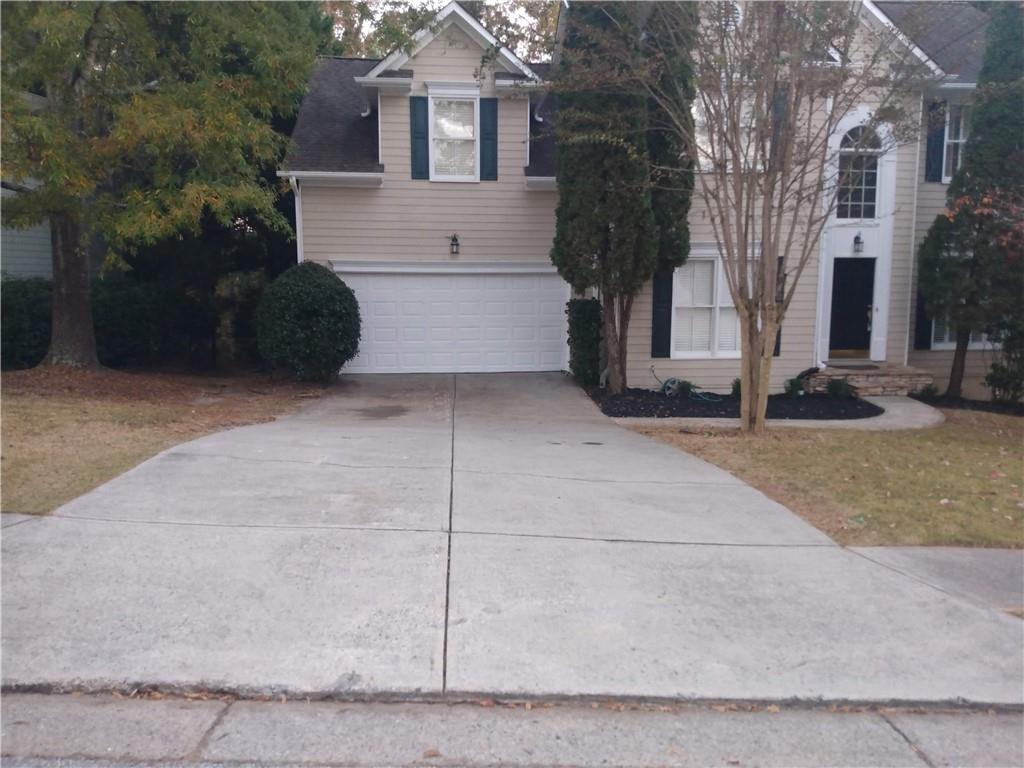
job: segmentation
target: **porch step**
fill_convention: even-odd
[[[905,395],[916,392],[933,383],[934,378],[931,373],[907,366],[882,363],[869,364],[851,364],[848,368],[839,362],[836,366],[829,365],[808,377],[806,387],[810,393],[827,393],[828,382],[833,379],[845,379],[858,396]]]

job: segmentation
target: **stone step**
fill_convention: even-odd
[[[806,386],[809,393],[827,393],[828,381],[835,379],[845,379],[858,396],[906,395],[918,391],[932,384],[934,377],[928,372],[904,366],[881,366],[873,370],[859,370],[827,367],[808,377]]]

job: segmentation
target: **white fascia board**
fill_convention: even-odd
[[[475,19],[462,8],[456,0],[452,1],[438,12],[431,24],[415,33],[409,51],[398,49],[394,51],[370,70],[367,77],[373,78],[390,69],[399,69],[421,50],[432,42],[451,16],[451,22],[457,23],[467,34],[483,47],[497,48],[499,61],[511,70],[520,72],[534,80],[541,80],[527,65],[508,49],[500,44],[498,40]]]
[[[331,267],[335,272],[345,274],[536,274],[554,274],[558,271],[549,261],[527,262],[507,262],[453,261],[447,262],[425,261],[421,262],[381,261],[362,261],[330,260]]]
[[[557,182],[556,177],[534,177],[526,176],[525,189],[532,191],[553,191],[557,189]]]
[[[862,5],[868,11],[885,27],[895,32],[899,40],[910,50],[930,69],[932,73],[938,77],[945,77],[946,73],[920,48],[889,19],[875,4],[872,0],[863,0]]]
[[[354,77],[353,80],[358,84],[364,88],[376,88],[380,90],[399,92],[408,92],[411,88],[413,82],[412,78],[384,77]]]
[[[377,187],[382,185],[384,177],[383,172],[337,172],[315,171],[290,171],[286,170],[277,172],[278,177],[300,181],[308,185],[317,186]]]

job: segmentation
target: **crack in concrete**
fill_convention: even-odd
[[[688,487],[705,487],[710,486],[732,488],[742,487],[748,485],[738,480],[731,482],[718,482],[714,481],[704,482],[619,479],[591,478],[576,476],[566,476],[524,472],[511,472],[496,470],[485,470],[457,468],[453,471],[458,473],[481,474],[514,477],[531,477],[535,478],[584,482],[598,484],[633,484]]]
[[[300,531],[307,530],[354,531],[377,533],[430,533],[445,534],[450,537],[456,535],[468,535],[610,543],[615,544],[641,544],[686,546],[752,548],[841,548],[835,543],[741,543],[694,541],[637,539],[609,537],[593,537],[556,534],[537,534],[513,532],[466,530],[456,530],[450,528],[382,527],[343,525],[288,525],[186,521],[139,520],[64,514],[47,516],[49,519],[109,523],[165,526],[253,529],[288,530]],[[450,514],[449,526],[453,525]]]
[[[227,715],[234,702],[228,700],[214,718],[208,727],[197,742],[195,746],[184,758],[187,761],[199,761],[201,758],[214,733],[219,727]]]
[[[923,761],[928,768],[935,768],[935,764],[897,725],[883,712],[878,712],[879,717],[891,727],[908,745],[917,757]]]

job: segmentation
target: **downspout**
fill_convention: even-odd
[[[915,144],[915,150],[913,198],[910,235],[911,278],[909,284],[906,306],[907,312],[904,345],[903,365],[909,365],[909,355],[911,331],[911,323],[914,316],[912,306],[916,299],[916,288],[918,279],[917,248],[916,236],[917,232],[918,198],[920,182],[920,174],[922,130],[924,115],[924,94],[922,93],[919,102],[917,138]]]
[[[297,263],[302,263],[304,260],[303,224],[301,194],[301,187],[299,181],[293,176],[289,176],[289,183],[294,195],[294,202],[296,225],[297,255]]]

